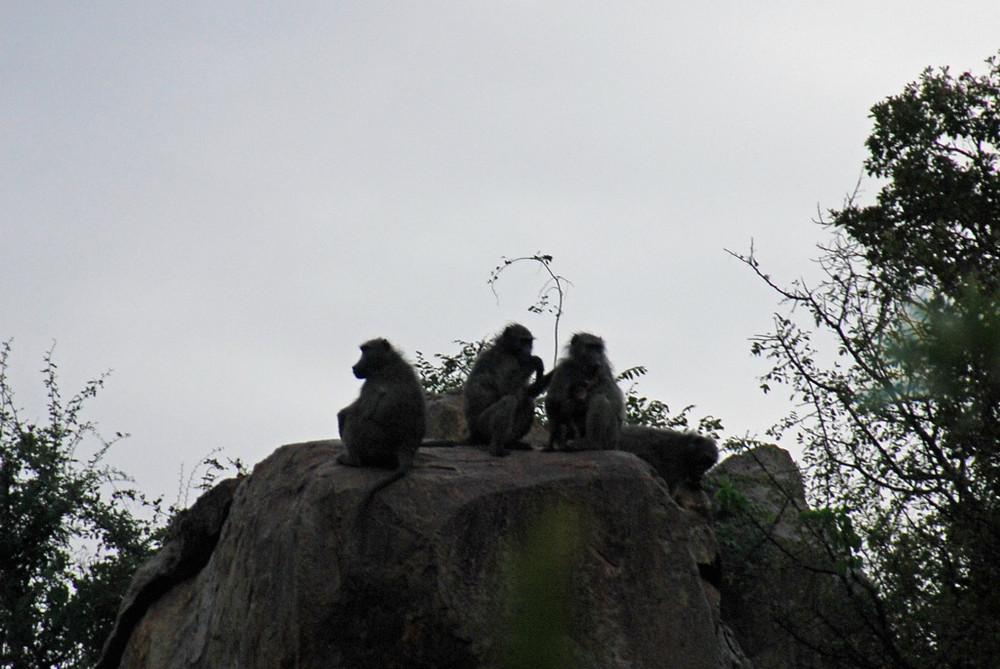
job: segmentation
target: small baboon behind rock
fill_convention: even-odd
[[[568,450],[603,450],[616,448],[625,415],[625,397],[616,382],[606,354],[604,339],[589,333],[577,333],[572,337],[566,353],[553,370],[545,400],[545,406],[551,429],[555,428],[555,433],[550,436],[550,448],[558,447]],[[584,405],[583,437],[569,439],[561,433],[567,417],[579,414],[581,401]]]
[[[530,331],[521,324],[512,324],[507,326],[488,348],[482,351],[474,364],[463,389],[463,404],[470,435],[469,444],[486,445],[493,456],[504,456],[508,449],[531,449],[520,440],[530,431],[534,417],[535,398],[545,389],[548,379],[544,374],[544,364],[540,358],[532,354],[533,337]],[[529,384],[533,373],[536,378]]]
[[[337,459],[338,463],[349,466],[394,469],[393,473],[372,486],[365,494],[358,508],[359,520],[376,493],[406,474],[412,466],[414,456],[426,431],[426,411],[423,391],[415,371],[385,338],[369,340],[361,345],[361,358],[352,368],[354,375],[364,381],[357,400],[338,413],[339,432],[344,445],[344,451]]]
[[[712,438],[693,432],[632,425],[625,425],[622,430],[617,450],[630,452],[650,463],[667,484],[672,494],[681,486],[699,491],[702,477],[718,460],[718,447]]]

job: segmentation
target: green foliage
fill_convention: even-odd
[[[835,569],[839,575],[846,574],[848,570],[862,568],[862,562],[859,555],[862,547],[862,540],[860,535],[855,531],[851,515],[843,508],[824,507],[816,509],[804,509],[799,514],[799,519],[804,526],[813,528],[813,535],[818,535],[823,537],[825,545],[836,558]]]
[[[719,477],[714,480],[715,488],[713,496],[717,517],[721,519],[740,516],[750,511],[750,503],[746,496],[727,478]]]
[[[123,434],[110,441],[101,438],[93,424],[82,419],[83,402],[96,395],[105,377],[90,381],[79,393],[65,402],[60,394],[51,350],[46,356],[43,373],[48,395],[48,421],[36,424],[21,420],[6,374],[10,343],[5,341],[0,349],[0,567],[0,665],[7,667],[92,667],[97,661],[103,641],[110,631],[121,598],[136,568],[151,554],[156,524],[133,515],[130,509],[136,505],[158,512],[158,501],[149,502],[133,489],[118,487],[128,479],[121,473],[101,463],[106,452]],[[93,453],[85,456],[83,451],[93,443]]]
[[[924,71],[919,81],[909,84],[900,95],[890,97],[872,108],[875,129],[867,141],[870,155],[865,165],[869,175],[886,180],[874,206],[850,207],[836,214],[836,224],[861,243],[871,265],[895,291],[922,285],[955,297],[962,283],[971,279],[991,290],[1000,285],[1000,276],[995,272],[1000,248],[997,225],[1000,220],[1000,175],[997,170],[1000,129],[1000,61],[991,57],[985,75],[965,73],[955,77],[946,69]]]
[[[616,380],[619,384],[626,381],[631,382],[625,391],[626,423],[659,428],[685,430],[690,428],[689,412],[694,409],[694,405],[685,406],[677,415],[671,415],[669,406],[660,400],[650,399],[639,393],[637,380],[648,372],[644,366],[634,366],[619,373]],[[705,416],[699,419],[695,429],[699,432],[717,439],[723,428],[721,420],[710,416]]]
[[[426,393],[436,394],[461,390],[467,378],[478,355],[489,343],[486,339],[473,342],[454,340],[459,346],[458,352],[452,355],[436,353],[432,356],[435,361],[429,360],[420,351],[416,351],[416,361],[414,365]]]
[[[771,361],[771,370],[760,379],[766,393],[776,384],[789,387],[801,408],[771,429],[772,437],[791,432],[802,447],[817,511],[805,520],[819,525],[830,549],[848,557],[844,569],[863,563],[867,580],[851,596],[870,599],[871,606],[856,608],[881,645],[877,659],[858,650],[853,663],[900,667],[991,666],[1000,652],[1000,600],[994,589],[1000,578],[1000,211],[1000,176],[997,171],[997,148],[1000,144],[1000,63],[991,58],[987,74],[953,76],[946,70],[926,70],[918,81],[871,109],[875,127],[868,143],[867,174],[884,181],[875,203],[864,207],[852,199],[820,223],[834,231],[834,243],[821,248],[822,282],[812,287],[800,281],[783,288],[762,272],[753,251],[742,259],[791,306],[775,318],[774,332],[754,338],[752,352]]]

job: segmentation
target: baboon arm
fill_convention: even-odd
[[[552,379],[553,371],[536,378],[535,382],[528,386],[527,391],[531,396],[536,396],[542,393],[549,385]]]
[[[379,389],[374,396],[374,400],[371,404],[365,416],[366,419],[374,419],[378,412],[380,406],[387,393],[385,389]]]

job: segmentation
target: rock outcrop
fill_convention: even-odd
[[[111,669],[117,666],[132,632],[152,605],[178,585],[199,573],[211,557],[229,513],[232,500],[241,479],[231,478],[223,481],[201,496],[191,508],[180,512],[167,530],[161,550],[138,570],[129,589],[123,598],[114,628],[104,647],[103,656],[96,669]]]
[[[545,453],[527,450],[496,459],[473,447],[421,448],[413,472],[378,494],[363,519],[354,518],[360,496],[385,472],[336,465],[339,441],[322,441],[282,446],[245,477],[208,493],[215,501],[195,504],[184,521],[212,546],[176,531],[153,561],[137,574],[101,667],[468,667],[519,666],[528,657],[578,667],[708,668],[746,666],[719,616],[717,584],[718,558],[707,512],[681,509],[648,463],[624,452]],[[216,510],[228,508],[222,523]]]
[[[832,669],[846,665],[851,650],[878,647],[864,623],[865,611],[855,608],[864,598],[848,597],[845,588],[852,588],[862,576],[856,573],[847,574],[838,566],[822,536],[821,528],[811,523],[802,474],[788,452],[775,446],[761,446],[727,458],[706,476],[706,489],[715,490],[727,485],[744,497],[745,507],[732,514],[717,508],[716,532],[726,548],[723,553],[724,577],[721,582],[722,613],[755,669],[782,669],[789,668]]]

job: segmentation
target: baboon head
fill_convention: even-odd
[[[569,398],[579,403],[586,402],[591,390],[597,383],[593,379],[580,379],[570,384],[568,391]]]
[[[534,338],[530,331],[522,325],[516,323],[507,326],[496,342],[498,349],[506,353],[513,355],[521,362],[525,362],[531,359]]]
[[[575,333],[572,338],[569,347],[569,357],[588,368],[597,368],[609,365],[605,353],[605,343],[601,337],[587,333]]]
[[[383,338],[376,338],[361,344],[360,349],[362,353],[361,357],[356,364],[351,367],[355,376],[360,379],[368,378],[373,373],[387,364],[396,353],[389,342]]]

